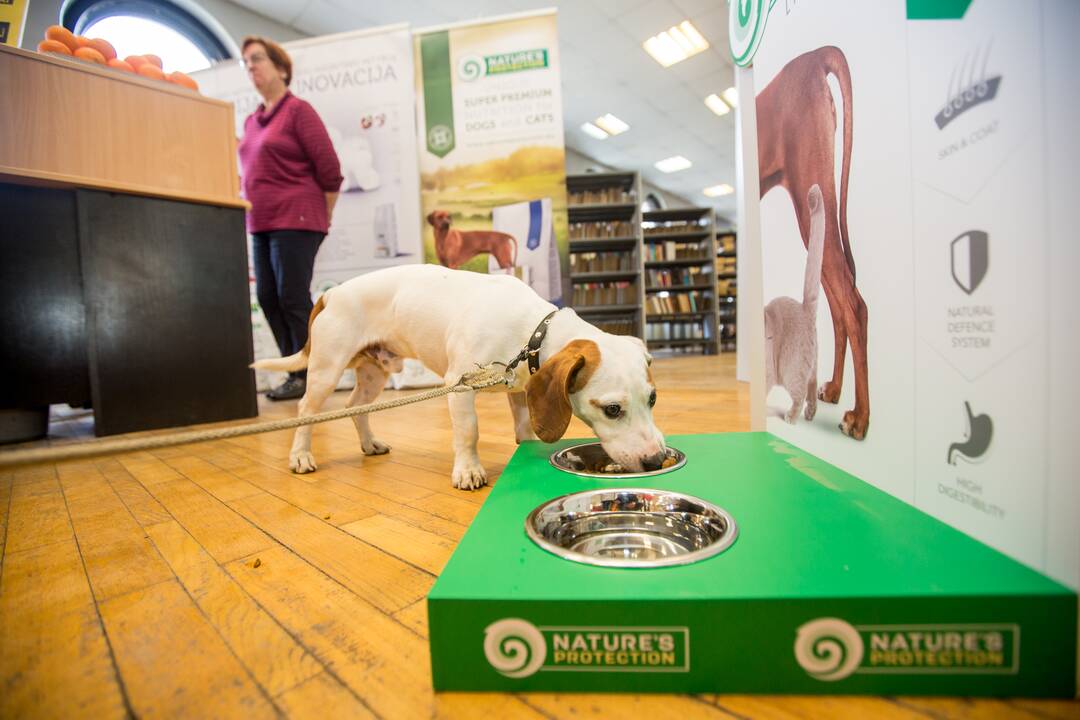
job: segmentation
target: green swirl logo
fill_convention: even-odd
[[[864,650],[864,645],[861,637],[854,627],[841,619],[833,618],[820,618],[798,627],[794,650],[796,661],[809,675],[820,681],[834,681],[843,679],[852,674],[862,661]]]
[[[485,67],[483,59],[477,56],[470,55],[461,58],[458,63],[458,74],[459,78],[465,81],[475,81],[484,75]]]
[[[507,618],[494,623],[485,628],[484,650],[486,658],[493,668],[506,677],[515,678],[527,677],[538,671],[543,664],[547,653],[546,641],[540,631],[528,621],[517,618]]]
[[[767,18],[776,0],[729,0],[729,42],[732,59],[737,66],[746,67],[750,65],[761,43],[765,30]]]

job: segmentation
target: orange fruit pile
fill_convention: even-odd
[[[136,74],[153,80],[164,81],[198,92],[198,85],[194,80],[184,73],[177,71],[166,74],[163,70],[163,64],[161,58],[153,54],[137,55],[119,59],[113,46],[105,39],[77,36],[63,26],[53,25],[46,29],[44,40],[37,45],[38,52],[71,56],[86,61],[106,66],[115,70]]]

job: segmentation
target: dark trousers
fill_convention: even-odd
[[[325,234],[312,231],[283,230],[253,234],[252,247],[257,299],[270,326],[282,356],[286,357],[300,351],[307,341],[308,321],[313,306],[310,289],[315,258]],[[306,370],[290,374],[296,377],[306,377]]]

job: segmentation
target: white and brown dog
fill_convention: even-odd
[[[255,368],[283,371],[308,368],[306,393],[298,405],[300,417],[317,413],[347,367],[356,368],[357,383],[348,401],[350,405],[372,403],[384,386],[388,372],[400,371],[402,358],[415,358],[451,383],[478,365],[513,359],[555,307],[515,277],[452,270],[434,265],[413,265],[390,268],[358,277],[328,291],[317,302],[310,319],[308,344],[301,352],[286,358],[256,361]],[[580,319],[572,309],[561,309],[552,316],[539,351],[540,369],[531,376],[524,361],[515,368],[515,385],[508,389],[517,442],[532,439],[554,442],[564,435],[573,413],[594,431],[612,460],[630,471],[659,469],[665,457],[665,443],[651,416],[657,394],[648,367],[650,358],[639,338],[608,334]],[[477,452],[478,431],[474,392],[450,394],[454,456],[452,486],[471,491],[488,482]],[[317,469],[311,450],[311,426],[297,429],[290,455],[290,468],[299,474]],[[385,454],[390,448],[373,437],[367,416],[353,417],[365,455]]]

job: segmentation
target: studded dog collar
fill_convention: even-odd
[[[531,335],[528,342],[518,355],[507,365],[507,370],[511,371],[523,360],[527,360],[530,376],[538,371],[540,366],[539,351],[553,317],[559,311],[555,310],[548,314],[538,325]]]

